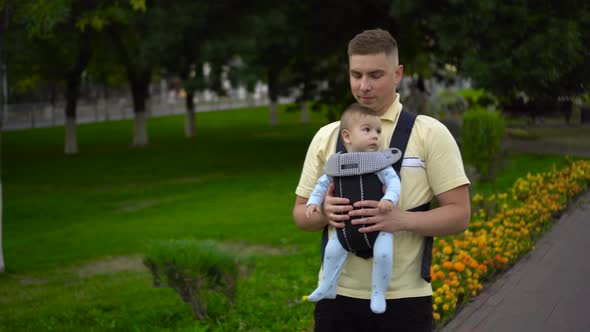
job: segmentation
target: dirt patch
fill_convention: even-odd
[[[104,184],[94,187],[95,190],[100,191],[110,191],[116,189],[127,189],[146,188],[150,188],[161,185],[166,184],[184,184],[199,183],[208,180],[214,176],[209,176],[204,178],[202,177],[186,177],[167,179],[161,181],[157,181],[145,183],[130,183],[122,185],[110,184]]]
[[[278,256],[288,254],[294,250],[291,248],[281,248],[263,245],[251,245],[240,243],[221,243],[222,246],[235,253],[239,256],[258,255],[263,255]]]
[[[112,257],[110,257],[87,263],[73,270],[81,277],[88,277],[100,274],[104,274],[124,272],[138,272],[147,271],[147,268],[143,264],[143,255],[135,254],[135,255]]]
[[[260,132],[253,135],[255,137],[276,137],[282,137],[286,136],[286,134],[282,132]]]
[[[110,257],[90,262],[76,268],[71,271],[82,277],[89,277],[100,274],[118,273],[125,272],[137,272],[148,271],[143,262],[143,254],[134,254],[134,255]],[[263,245],[249,245],[241,243],[220,243],[221,246],[235,253],[240,257],[252,255],[271,256],[276,256],[288,254],[292,252],[293,248],[280,248]]]
[[[47,278],[37,277],[23,276],[19,276],[17,277],[16,277],[22,285],[38,285],[47,283],[50,280]]]
[[[176,198],[165,198],[161,199],[152,200],[130,201],[122,202],[116,205],[115,212],[120,213],[132,212],[147,208],[164,203],[170,202],[176,200]]]

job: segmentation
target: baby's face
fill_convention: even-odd
[[[350,132],[350,141],[349,152],[370,152],[379,151],[381,143],[382,130],[380,118],[376,116],[361,116],[356,121]]]

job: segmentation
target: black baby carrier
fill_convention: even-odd
[[[376,174],[372,173],[358,175],[335,177],[334,180],[335,187],[334,192],[335,196],[348,198],[353,205],[356,201],[367,200],[372,200],[379,201],[383,196],[383,185]],[[344,228],[336,228],[338,239],[343,248],[352,253],[360,257],[367,259],[373,257],[373,248],[379,232],[362,233],[357,230],[365,225],[352,225],[350,220],[346,220]],[[399,149],[401,153],[399,160],[392,165],[399,177],[403,158],[416,117],[416,115],[410,112],[402,110],[395,129],[390,143],[390,147]],[[421,270],[421,275],[424,280],[430,283],[430,266],[432,255],[432,249],[433,237],[426,237]],[[328,239],[328,227],[326,226],[323,231],[322,238],[322,263]],[[346,153],[346,151],[339,134],[336,150],[336,152]],[[429,202],[410,210],[408,211],[425,211],[429,210]]]

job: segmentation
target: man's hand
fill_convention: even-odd
[[[324,200],[323,207],[324,214],[328,219],[329,223],[334,227],[339,228],[344,228],[344,224],[343,221],[350,219],[349,215],[345,213],[353,210],[353,206],[352,206],[347,198],[334,197],[333,193],[335,187],[333,183],[331,183],[326,196]]]
[[[384,212],[379,209],[379,201],[369,201],[371,200],[355,202],[354,206],[357,210],[349,211],[350,218],[359,216],[363,218],[353,220],[352,223],[356,225],[360,224],[368,226],[359,229],[360,232],[388,231],[386,232],[409,231],[424,236],[444,236],[463,232],[468,227],[471,215],[469,198],[468,185],[463,185],[436,195],[440,207],[427,211],[419,211],[415,212],[405,211],[395,205],[389,212]]]
[[[353,220],[352,225],[368,225],[359,229],[359,232],[364,233],[379,231],[395,232],[399,231],[406,230],[407,211],[402,210],[398,207],[393,205],[394,204],[387,200],[377,201],[367,200],[356,202],[353,207],[361,209],[349,211],[349,217],[361,217],[363,218]],[[383,203],[381,202],[389,202],[389,204]]]

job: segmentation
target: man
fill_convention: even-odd
[[[320,231],[328,224],[331,230],[335,227],[344,227],[341,222],[352,217],[363,216],[358,220],[353,220],[353,224],[362,224],[361,233],[378,231],[395,233],[394,260],[393,272],[386,295],[388,309],[382,314],[375,314],[369,310],[372,260],[348,255],[338,283],[336,299],[328,299],[318,302],[315,309],[315,331],[430,331],[432,327],[432,289],[430,283],[421,276],[422,262],[426,237],[447,235],[462,232],[467,228],[470,217],[470,206],[468,190],[469,181],[465,175],[459,150],[449,131],[438,120],[425,116],[417,116],[404,156],[401,171],[401,196],[397,206],[386,213],[377,209],[378,201],[360,201],[351,206],[346,198],[333,197],[333,184],[323,204],[323,213],[317,213],[309,218],[305,216],[306,203],[318,178],[322,175],[325,162],[335,151],[339,128],[338,122],[326,125],[317,132],[308,149],[300,181],[296,191],[296,198],[293,214],[296,225],[304,231]],[[378,29],[364,31],[353,38],[348,44],[350,88],[355,98],[361,105],[371,108],[381,119],[383,134],[381,150],[387,149],[402,108],[396,89],[402,78],[403,66],[398,63],[397,42],[387,31]],[[430,202],[435,196],[439,202],[438,207],[429,211],[417,212],[406,211]]]

